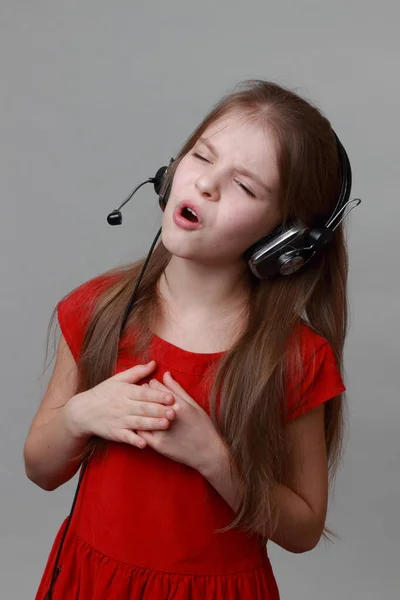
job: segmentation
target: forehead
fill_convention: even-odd
[[[245,115],[238,113],[231,113],[221,118],[206,128],[201,137],[211,143],[220,158],[233,161],[237,167],[254,168],[259,172],[276,171],[277,167],[277,157],[275,141],[267,125],[260,120],[252,119]]]

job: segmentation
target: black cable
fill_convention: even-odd
[[[68,520],[61,539],[56,556],[54,565],[49,589],[46,596],[45,595],[45,600],[51,600],[53,592],[55,582],[60,571],[62,566],[58,565],[61,553],[64,543],[72,518],[81,484],[82,482],[83,476],[87,467],[88,462],[86,459],[82,464],[78,482]]]
[[[149,261],[155,245],[161,233],[162,229],[161,227],[156,235],[156,236],[151,246],[138,278],[137,282],[135,287],[131,298],[126,309],[122,322],[120,332],[121,335],[124,328],[130,312],[136,298],[137,291],[142,279],[144,273]]]

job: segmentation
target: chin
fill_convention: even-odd
[[[168,231],[168,228],[163,228],[161,234],[161,240],[164,246],[168,252],[175,256],[182,258],[188,258],[186,259],[195,258],[196,252],[190,239],[182,239],[182,237],[178,235],[174,232]]]

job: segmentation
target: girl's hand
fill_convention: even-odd
[[[201,472],[207,470],[208,466],[218,459],[223,447],[222,439],[219,435],[207,413],[195,402],[172,376],[169,372],[165,372],[162,383],[154,379],[150,381],[149,388],[153,390],[173,394],[175,402],[172,406],[176,414],[176,418],[168,431],[141,431],[137,434],[146,441],[151,448],[173,460],[187,465]]]
[[[74,396],[63,408],[67,427],[74,437],[89,437],[93,435],[116,442],[124,442],[142,448],[146,447],[146,441],[133,430],[160,430],[167,429],[170,425],[170,421],[175,419],[175,412],[172,408],[173,398],[171,392],[147,387],[137,384],[140,380],[149,376],[154,371],[156,364],[154,360],[146,365],[136,365],[107,379],[91,389]]]

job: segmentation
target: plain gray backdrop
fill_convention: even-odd
[[[123,226],[111,228],[105,218],[135,186],[167,162],[217,99],[242,79],[262,77],[288,86],[314,101],[330,119],[350,156],[354,176],[352,196],[364,199],[348,219],[350,262],[350,329],[345,351],[350,424],[347,447],[330,508],[328,524],[341,537],[331,545],[321,544],[309,554],[292,555],[271,544],[270,555],[283,600],[393,599],[400,597],[400,508],[399,309],[398,225],[399,221],[399,10],[397,1],[315,0],[269,2],[265,0],[137,1],[74,0],[67,2],[2,0],[0,10],[1,118],[1,340],[1,508],[0,577],[1,599],[28,600],[34,597],[53,538],[72,501],[76,480],[49,494],[26,479],[22,455],[26,433],[46,387],[51,368],[40,378],[44,365],[46,331],[50,315],[57,301],[75,286],[113,266],[145,255],[160,224],[160,212],[151,185],[142,189],[125,209]]]

